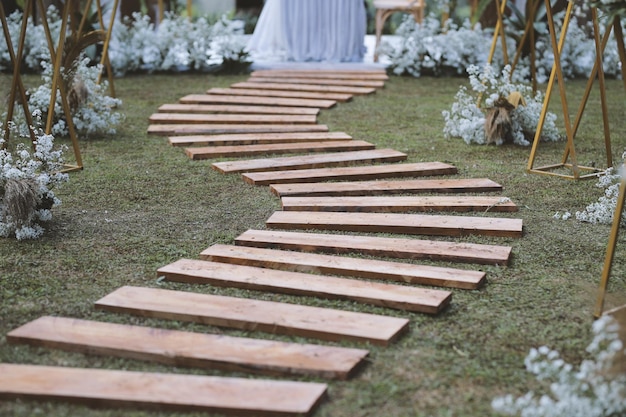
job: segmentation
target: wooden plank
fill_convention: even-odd
[[[368,354],[367,350],[307,344],[302,344],[172,330],[58,317],[44,316],[13,330],[5,336],[10,343],[23,343],[35,346],[73,351],[87,354],[108,355],[146,361],[152,361],[168,365],[222,370],[236,372],[250,372],[266,375],[310,375],[327,378],[346,379],[356,371]]]
[[[286,133],[266,133],[244,134],[203,135],[172,136],[168,137],[169,143],[173,146],[191,146],[195,145],[200,146],[221,146],[244,145],[278,143],[331,141],[348,140],[352,140],[351,136],[343,132],[288,132]]]
[[[236,238],[236,244],[255,247],[272,248],[310,252],[322,252],[339,254],[354,253],[391,258],[420,260],[425,259],[450,262],[462,262],[495,265],[507,265],[513,249],[509,246],[478,244],[462,242],[454,242],[403,238],[317,233],[292,232],[269,230],[248,230]]]
[[[154,318],[202,323],[208,325],[304,337],[332,341],[345,341],[366,342],[377,345],[387,346],[408,329],[409,320],[385,316],[284,303],[195,293],[191,292],[124,286],[109,294],[96,302],[96,308],[121,313],[127,313]]]
[[[311,415],[325,396],[327,384],[208,376],[78,368],[6,364],[0,364],[0,399],[11,399],[67,402],[107,408],[129,407],[162,411],[205,412],[244,416],[296,416]]]
[[[194,104],[171,103],[161,105],[158,109],[159,112],[170,113],[198,113],[202,114],[219,113],[248,114],[282,114],[305,115],[318,115],[320,110],[316,108],[298,107],[272,106],[250,105],[222,105],[218,104],[214,105]]]
[[[337,104],[337,100],[324,100],[315,99],[268,97],[262,97],[235,95],[211,94],[191,94],[178,99],[181,104],[236,104],[255,105],[297,107],[330,108]]]
[[[443,310],[450,302],[452,294],[448,291],[415,287],[304,273],[263,268],[191,259],[182,259],[158,269],[157,274],[171,281],[229,287],[332,299],[348,300],[395,309],[432,314],[436,314]]]
[[[297,92],[307,91],[312,92],[335,93],[357,95],[364,95],[371,94],[376,92],[376,88],[368,87],[360,87],[341,85],[329,85],[289,83],[275,82],[277,83],[248,81],[231,84],[231,88],[239,88],[257,90],[299,91]]]
[[[413,214],[379,213],[361,213],[357,216],[352,213],[333,212],[289,211],[277,211],[265,222],[269,228],[284,229],[335,230],[361,232],[388,233],[452,236],[480,235],[518,238],[522,236],[522,219],[483,217],[453,216]]]
[[[443,211],[466,212],[472,211],[491,212],[515,212],[518,208],[510,199],[497,196],[363,196],[345,197],[282,197],[282,209],[290,211],[332,211],[355,212],[390,212],[394,213],[409,212]]]
[[[148,126],[148,133],[163,136],[177,135],[222,134],[257,133],[275,133],[298,132],[327,132],[329,128],[325,125],[311,124],[289,124],[285,125],[271,124],[195,124],[191,125],[185,124],[153,124]]]
[[[248,81],[255,82],[278,83],[307,84],[330,85],[352,86],[357,87],[363,87],[380,88],[384,87],[384,81],[378,80],[360,80],[346,79],[312,78],[286,77],[270,77],[252,76]]]
[[[265,123],[278,124],[313,124],[317,122],[317,117],[314,115],[273,115],[241,114],[197,114],[193,113],[189,114],[181,113],[154,113],[149,118],[149,122],[155,124],[174,124],[178,123],[193,124],[208,124],[212,123],[221,124],[261,124]]]
[[[319,182],[323,181],[370,180],[399,177],[406,177],[440,175],[451,175],[457,173],[457,168],[451,165],[439,162],[426,162],[422,163],[413,163],[343,167],[276,171],[242,173],[244,181],[256,185]]]
[[[185,149],[186,154],[193,160],[206,159],[221,157],[237,157],[276,154],[316,152],[335,152],[354,151],[375,149],[375,145],[365,141],[349,140],[351,141],[332,141],[293,143],[266,144],[248,145],[242,145],[211,147],[194,147]]]
[[[491,192],[502,191],[502,185],[488,179],[481,178],[479,179],[431,179],[397,180],[361,181],[348,182],[316,183],[273,184],[269,186],[273,193],[281,197],[288,196],[342,196],[403,194],[414,193],[438,193]]]
[[[317,254],[251,247],[215,244],[200,253],[200,259],[218,262],[293,271],[350,276],[378,280],[387,280],[426,285],[465,289],[477,289],[485,282],[485,272],[394,262],[359,258]]]
[[[405,160],[408,155],[391,149],[377,149],[373,150],[333,153],[304,156],[297,156],[274,158],[228,161],[211,164],[213,168],[223,173],[236,173],[249,172],[270,171],[294,169],[306,169],[336,166],[342,166],[357,163],[394,162]]]
[[[287,99],[294,99],[298,100],[302,99],[323,100],[333,100],[337,102],[349,102],[352,98],[352,94],[343,93],[323,92],[299,91],[287,91],[264,89],[225,88],[212,88],[206,91],[206,94],[215,95],[240,96],[265,97],[263,98],[268,99],[273,97]]]
[[[294,69],[290,70],[286,69],[272,69],[268,70],[256,70],[251,73],[251,77],[267,77],[276,78],[280,77],[315,78],[346,79],[363,79],[380,80],[385,81],[389,79],[389,78],[384,70],[356,70],[352,71],[342,70],[304,70]]]

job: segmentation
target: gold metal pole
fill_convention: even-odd
[[[108,55],[108,50],[112,33],[113,26],[115,22],[116,14],[119,3],[119,0],[115,0],[109,24],[107,28],[102,54],[101,61],[100,63],[102,67],[106,66],[110,92],[112,97],[116,97],[112,67]],[[100,0],[97,0],[97,5],[99,12],[100,25],[104,28],[104,24]],[[97,84],[101,84],[102,70],[98,73]]]

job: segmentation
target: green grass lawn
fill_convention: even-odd
[[[408,78],[391,77],[383,90],[321,112],[318,120],[334,131],[344,131],[356,138],[408,153],[408,162],[441,161],[457,165],[459,178],[487,177],[505,186],[503,194],[519,205],[519,213],[497,215],[523,218],[525,235],[521,238],[466,237],[464,241],[513,246],[513,256],[509,267],[436,263],[432,264],[484,270],[489,282],[477,291],[453,290],[452,305],[436,317],[353,303],[157,281],[156,269],[183,257],[196,258],[202,250],[214,243],[233,243],[234,238],[249,228],[264,228],[264,221],[281,205],[266,187],[247,186],[238,175],[223,175],[211,169],[211,161],[190,161],[181,149],[170,147],[164,137],[147,135],[148,117],[162,104],[175,102],[182,96],[242,81],[247,77],[179,74],[130,76],[114,81],[127,118],[115,136],[80,139],[84,170],[70,174],[70,181],[57,192],[63,203],[56,209],[43,237],[35,241],[0,240],[0,362],[224,375],[219,372],[182,369],[136,361],[6,344],[5,333],[43,314],[294,341],[305,340],[94,311],[93,302],[123,285],[146,286],[294,302],[410,318],[410,332],[388,348],[370,346],[370,359],[360,374],[348,381],[330,381],[329,396],[315,416],[480,417],[492,415],[490,401],[505,393],[522,394],[538,386],[524,368],[523,360],[530,348],[545,345],[560,351],[567,361],[578,364],[584,358],[610,227],[553,219],[554,212],[582,210],[602,194],[593,180],[576,181],[525,172],[531,148],[514,146],[469,146],[459,139],[444,139],[441,111],[449,108],[462,79]],[[0,415],[9,417],[53,417],[172,416],[176,413],[92,409],[60,403],[0,400]],[[580,163],[606,166],[598,92],[595,87],[577,138],[576,147]],[[608,80],[614,158],[619,162],[626,145],[626,109],[622,81]],[[625,243],[619,238],[606,307],[626,304]],[[539,145],[537,165],[559,163],[565,148],[564,142]],[[567,81],[571,107],[576,110],[584,81]],[[11,77],[0,74],[0,95],[6,97]],[[556,92],[553,110],[563,119]],[[342,345],[362,347],[354,342]],[[3,98],[0,112],[6,110]]]

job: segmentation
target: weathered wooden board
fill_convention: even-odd
[[[432,179],[398,180],[358,181],[347,182],[315,183],[271,184],[270,189],[273,193],[281,197],[288,196],[342,196],[403,194],[414,193],[436,193],[491,192],[502,191],[502,185],[488,179],[480,178],[478,179]]]
[[[274,124],[153,124],[148,126],[148,133],[156,135],[167,136],[173,135],[226,134],[253,133],[275,133],[298,132],[327,132],[329,128],[325,125],[313,124],[288,124],[284,125]]]
[[[300,91],[339,93],[357,95],[364,95],[371,94],[376,92],[376,88],[368,87],[359,87],[343,85],[329,85],[289,83],[275,82],[277,83],[265,82],[259,82],[249,81],[247,82],[233,83],[230,88],[239,88],[259,90]]]
[[[216,244],[202,251],[200,255],[201,259],[218,262],[303,272],[340,275],[379,280],[387,280],[426,285],[465,289],[477,289],[485,282],[485,272],[432,266],[349,257],[298,252],[272,249]]]
[[[335,347],[309,344],[302,344],[172,330],[58,317],[44,316],[13,330],[5,336],[10,343],[23,343],[41,347],[61,349],[88,354],[108,355],[161,363],[174,366],[194,367],[239,372],[251,372],[266,375],[310,375],[329,378],[346,379],[354,373],[368,354],[368,350]]]
[[[438,175],[449,175],[457,173],[457,168],[451,165],[439,162],[426,162],[422,163],[410,163],[345,167],[275,171],[242,173],[244,181],[256,185],[320,182],[325,181],[338,181],[351,180],[355,181],[370,180],[399,177],[412,177]]]
[[[171,281],[229,287],[332,299],[350,300],[362,303],[403,310],[432,314],[437,314],[449,304],[452,296],[449,291],[430,289],[337,277],[263,268],[191,259],[182,259],[158,269],[157,274]]]
[[[281,114],[304,115],[318,115],[320,110],[316,108],[298,107],[274,106],[248,105],[223,105],[217,104],[213,105],[207,104],[192,104],[172,103],[161,105],[158,109],[159,112],[170,113],[190,113],[209,114],[213,113],[254,114]]]
[[[352,140],[351,136],[343,132],[288,132],[286,133],[266,133],[244,134],[203,135],[169,136],[168,141],[173,146],[221,146],[244,145],[278,143],[331,141],[348,140]]]
[[[213,168],[223,173],[236,173],[251,172],[318,168],[322,167],[343,166],[356,163],[395,162],[406,160],[407,154],[390,149],[376,149],[363,151],[343,152],[304,156],[295,156],[274,158],[228,161],[211,164]]]
[[[210,94],[191,94],[178,99],[181,104],[234,104],[257,105],[271,106],[304,107],[309,107],[321,109],[333,107],[338,102],[335,100],[327,100],[295,98],[266,97],[268,96],[260,97],[236,95]]]
[[[476,263],[479,264],[508,265],[512,250],[511,246],[492,245],[417,239],[335,234],[294,232],[267,230],[250,230],[245,232],[236,238],[236,244],[255,247],[268,248],[276,248],[309,252],[321,252],[341,254],[350,253],[358,253],[375,256],[404,259],[428,259],[438,261]]]
[[[347,341],[366,342],[378,345],[386,346],[402,335],[408,328],[409,320],[392,317],[277,302],[238,298],[171,290],[124,286],[109,294],[96,302],[96,308],[121,313],[130,313],[146,317],[193,322],[222,327],[306,337],[332,341]]]
[[[361,87],[384,88],[384,81],[378,80],[364,80],[342,79],[316,78],[283,77],[269,77],[253,76],[249,78],[249,82],[285,83],[300,84],[336,85]]]
[[[99,407],[132,407],[163,411],[208,412],[242,416],[296,416],[311,415],[325,396],[327,384],[208,376],[60,367],[30,365],[0,364],[0,399],[11,399],[70,402]]]
[[[242,96],[246,96],[272,98],[272,97],[290,99],[333,100],[339,102],[347,102],[351,100],[353,96],[352,94],[343,93],[323,92],[299,91],[292,91],[261,89],[227,88],[212,88],[206,91],[206,94],[215,95]]]
[[[352,71],[342,70],[326,70],[322,69],[316,70],[284,69],[272,69],[270,70],[256,70],[251,73],[251,77],[261,77],[278,78],[282,77],[289,78],[319,78],[342,79],[365,79],[380,80],[384,81],[389,79],[389,78],[384,70],[356,70]]]
[[[154,113],[149,118],[149,122],[155,124],[174,124],[178,123],[193,124],[208,124],[212,123],[221,124],[261,124],[265,123],[276,124],[313,124],[317,122],[317,117],[314,115],[269,115],[247,114],[197,114],[193,113],[189,114],[181,113]]]
[[[265,222],[269,228],[280,229],[335,230],[346,231],[384,233],[415,234],[425,235],[456,236],[479,235],[518,238],[522,236],[522,219],[483,217],[453,216],[412,214],[380,213],[360,213],[356,216],[354,213],[330,212],[292,211],[277,211]]]
[[[339,152],[375,149],[375,145],[365,141],[352,140],[348,141],[341,141],[332,141],[293,143],[266,144],[248,145],[193,147],[184,149],[187,155],[194,160],[206,159],[222,157],[237,157],[276,154],[298,153],[317,152]]]
[[[350,196],[346,197],[336,196],[334,197],[282,197],[282,209],[292,211],[333,211],[356,212],[405,212],[444,211],[467,212],[471,211],[492,212],[515,212],[518,208],[510,199],[497,196]]]

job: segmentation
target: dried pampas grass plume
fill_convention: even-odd
[[[16,223],[21,226],[29,224],[38,205],[38,201],[36,189],[37,189],[36,183],[31,179],[9,179],[5,185],[3,214],[5,218],[10,218]]]

